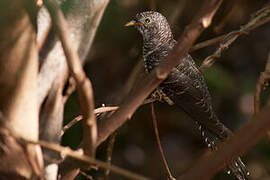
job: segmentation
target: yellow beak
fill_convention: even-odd
[[[143,26],[143,23],[134,21],[134,20],[131,21],[125,24],[126,27],[131,26]]]

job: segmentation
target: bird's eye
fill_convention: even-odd
[[[144,22],[148,24],[151,22],[150,18],[145,18]]]

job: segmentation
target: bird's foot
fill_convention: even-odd
[[[152,93],[151,97],[156,99],[161,102],[165,101],[167,103],[170,105],[173,105],[174,103],[171,99],[162,92],[162,90],[158,89],[156,90]]]

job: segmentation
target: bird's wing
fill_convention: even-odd
[[[210,95],[207,87],[203,77],[196,66],[196,65],[190,55],[186,55],[180,62],[178,66],[172,70],[168,77],[160,86],[161,90],[177,105],[181,107],[186,113],[201,125],[208,129],[213,133],[217,135],[219,138],[224,139],[228,136],[230,131],[219,121],[213,109]]]

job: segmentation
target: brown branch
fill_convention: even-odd
[[[137,85],[146,75],[145,69],[144,67],[144,63],[142,59],[139,59],[137,64],[136,64],[132,70],[126,83],[125,82],[124,91],[124,96],[122,97],[126,97],[132,90],[134,90]],[[170,24],[174,24],[177,19],[183,12],[186,2],[186,0],[178,0],[178,2],[171,15],[168,19],[168,20]],[[154,99],[152,98],[145,102],[142,104],[147,104],[153,102]],[[157,99],[155,100],[160,100],[158,99]]]
[[[270,21],[270,6],[268,6],[261,9],[254,14],[251,18],[248,23],[241,27],[239,30],[231,32],[224,36],[219,37],[212,40],[209,40],[200,44],[195,46],[195,50],[196,50],[212,43],[215,43],[221,40],[223,40],[222,41],[219,46],[216,50],[213,55],[207,57],[203,62],[200,67],[200,71],[203,71],[210,67],[215,63],[216,59],[220,57],[223,51],[227,49],[240,35],[245,34],[246,34],[252,30]]]
[[[189,52],[193,52],[202,48],[212,45],[216,44],[222,41],[227,35],[227,34],[223,35],[222,35],[209,40],[204,41],[196,44],[190,48]]]
[[[60,136],[63,136],[65,132],[78,122],[82,120],[84,118],[82,117],[84,116],[80,115],[76,117],[63,127],[60,133]]]
[[[117,132],[114,132],[109,138],[107,149],[106,158],[106,162],[109,164],[111,164],[113,150],[116,137]],[[104,172],[104,180],[107,180],[110,173],[110,170],[109,169],[105,169]]]
[[[155,130],[155,135],[158,146],[162,160],[164,166],[167,174],[168,179],[171,180],[175,180],[175,179],[170,171],[166,158],[164,154],[164,153],[161,143],[159,133],[157,121],[154,108],[154,104],[152,103],[150,104],[151,108],[151,113],[153,122],[154,132]]]
[[[66,125],[63,128],[60,133],[60,136],[64,136],[62,135],[70,128],[78,122],[82,120],[84,118],[82,117],[84,116],[80,115],[78,116],[72,120]],[[111,106],[113,107],[101,107],[94,110],[94,114],[98,114],[111,111],[115,111],[120,107],[116,106]]]
[[[69,77],[68,80],[68,87],[66,89],[64,94],[63,95],[63,103],[65,104],[68,99],[72,93],[73,93],[76,88],[76,83],[73,77]]]
[[[129,179],[144,180],[149,180],[149,178],[137,174],[118,167],[113,165],[110,165],[105,162],[95,159],[92,157],[85,155],[84,155],[80,152],[71,150],[69,147],[64,147],[57,144],[52,143],[44,141],[36,141],[28,140],[21,138],[17,137],[22,143],[26,143],[35,144],[42,146],[43,148],[51,150],[56,152],[60,154],[62,158],[67,156],[70,157],[75,160],[82,162],[80,163],[85,163],[89,165],[94,165],[104,169],[109,169],[113,172]]]
[[[269,119],[270,115],[270,106],[268,105],[252,120],[247,123],[231,137],[223,143],[220,146],[217,151],[213,151],[209,156],[205,156],[201,157],[199,161],[198,161],[183,175],[176,180],[188,180],[201,179],[203,176],[203,179],[208,179],[224,168],[227,164],[231,162],[231,159],[235,159],[245,153],[261,139],[265,136],[270,127],[270,123]]]
[[[80,171],[80,175],[81,173],[86,179],[90,180],[94,180],[94,178],[86,173],[82,171]]]
[[[173,67],[174,67],[179,63],[179,59],[181,59],[187,52],[201,32],[210,25],[213,16],[223,0],[209,0],[205,1],[204,5],[199,12],[192,22],[185,30],[181,37],[179,38],[178,43],[173,50],[169,54],[164,61],[148,75],[146,77],[138,86],[138,88],[124,100],[119,109],[109,118],[105,120],[99,127],[99,133],[97,142],[97,146],[102,142],[111,134],[117,129],[125,123],[133,114],[146,97],[165,79]]]
[[[87,55],[93,43],[94,38],[102,16],[104,11],[108,4],[109,0],[101,0],[97,1],[93,0],[81,0],[79,1],[74,1],[68,5],[68,9],[65,15],[67,20],[69,24],[69,37],[72,39],[74,50],[78,51],[78,52],[83,64],[84,63]],[[61,45],[59,39],[54,36],[50,34],[46,38],[44,46],[41,51],[40,61],[44,62],[41,66],[39,74],[38,85],[38,104],[40,107],[49,92],[53,83],[57,78],[61,74],[67,70],[65,59]],[[38,18],[38,34],[39,40],[47,36],[45,35],[48,24],[50,24],[50,18],[45,8],[41,8]],[[63,0],[57,2],[61,3]],[[59,61],[55,61],[56,58]]]
[[[83,119],[82,115],[80,115],[76,117],[63,127],[63,128],[60,133],[60,136],[63,136],[64,133],[74,125]],[[98,114],[112,111],[115,111],[120,107],[116,106],[108,106],[106,107],[101,107],[94,110],[94,114]],[[151,103],[156,101],[160,101],[162,97],[154,96],[150,97],[152,98],[147,99],[146,98],[142,104],[143,105]]]
[[[120,107],[116,106],[110,106],[112,107],[108,106],[106,107],[101,107],[94,110],[94,113],[97,114],[103,113],[106,112],[114,111],[118,109]]]
[[[146,76],[146,72],[144,67],[144,63],[142,59],[139,59],[137,64],[136,65],[132,70],[126,83],[125,82],[124,91],[124,96],[122,97],[126,97],[129,93],[130,92],[135,89],[138,83]],[[168,19],[168,20],[170,24],[174,24],[177,19],[183,12],[186,2],[186,0],[178,0],[178,2],[171,15]],[[146,100],[145,101],[143,104],[147,104],[153,102],[157,100],[162,100],[160,99],[154,99],[152,96],[150,99]]]
[[[84,153],[91,156],[95,156],[95,147],[97,136],[97,130],[96,119],[94,113],[94,100],[91,82],[86,76],[83,70],[82,65],[80,59],[78,55],[74,49],[68,35],[68,28],[65,20],[61,10],[55,2],[51,0],[45,0],[44,3],[48,10],[50,14],[52,20],[52,24],[55,28],[58,35],[61,41],[62,45],[66,58],[69,69],[72,76],[75,80],[79,98],[80,106],[83,116],[83,142],[84,146],[83,147]]]

